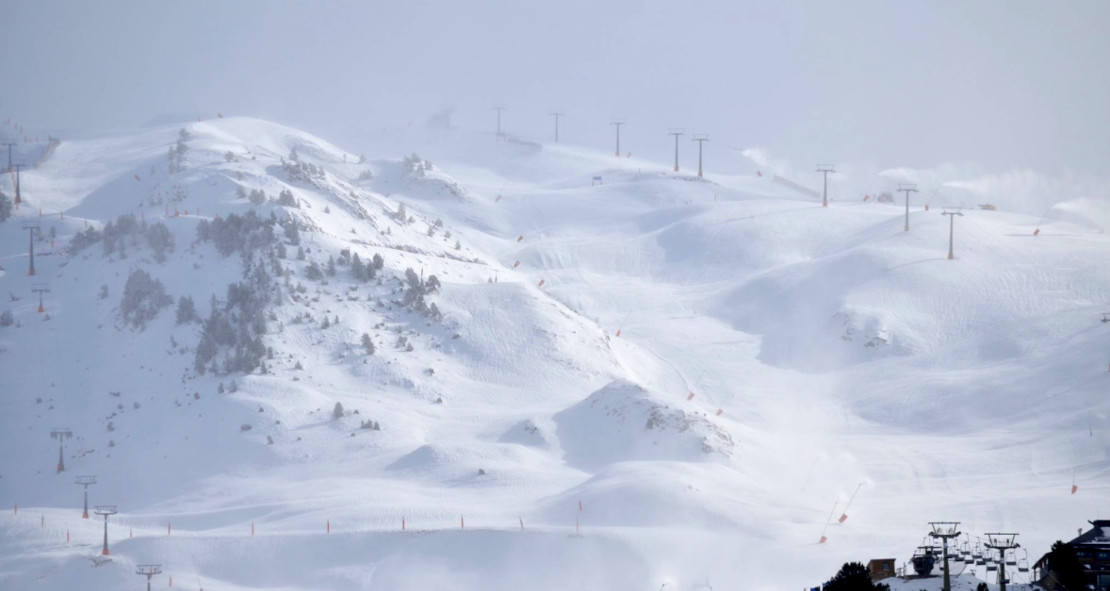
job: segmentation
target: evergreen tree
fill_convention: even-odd
[[[868,570],[861,562],[851,562],[844,564],[837,574],[823,585],[823,591],[889,591],[889,586],[882,583],[873,583]]]
[[[360,258],[357,253],[353,254],[351,265],[352,274],[356,280],[363,281],[365,280],[365,268]]]
[[[166,294],[163,284],[149,275],[145,270],[137,269],[129,275],[125,284],[124,293],[120,305],[120,313],[123,320],[141,330],[145,328],[147,322],[155,317],[161,308],[172,303],[172,298]]]
[[[144,234],[147,244],[151,249],[157,262],[164,262],[166,258],[165,253],[174,251],[174,238],[172,234],[164,224],[159,222],[148,226]]]
[[[1075,549],[1071,546],[1061,541],[1057,541],[1052,546],[1048,558],[1049,568],[1057,583],[1065,591],[1087,591],[1084,568],[1079,561]]]
[[[181,296],[178,301],[178,306],[176,312],[176,322],[178,325],[194,321],[197,319],[197,315],[194,303],[190,296]]]
[[[13,204],[11,200],[7,195],[0,191],[0,222],[5,221],[11,217],[13,209]]]

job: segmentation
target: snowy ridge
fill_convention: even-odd
[[[932,519],[956,519],[967,532],[1017,530],[1032,554],[1098,514],[1110,475],[1104,311],[1110,311],[1110,274],[1100,263],[1110,243],[1094,226],[974,210],[957,220],[956,260],[946,260],[948,219],[913,207],[910,233],[902,232],[901,208],[873,203],[820,204],[758,176],[699,179],[653,163],[561,145],[534,146],[454,133],[407,137],[363,157],[305,133],[256,119],[228,118],[95,140],[63,142],[38,170],[24,172],[24,207],[0,228],[0,307],[14,322],[0,328],[0,369],[9,410],[0,417],[0,501],[20,508],[0,520],[0,586],[115,588],[135,583],[133,564],[160,562],[179,586],[222,588],[631,588],[813,585],[829,578],[844,561],[911,554]],[[75,474],[96,474],[89,502],[119,504],[109,523],[112,557],[98,557],[102,523],[80,519]],[[171,304],[142,299],[137,313],[124,295],[136,270],[161,283]],[[41,223],[34,278],[26,275],[27,222]],[[61,475],[50,430],[72,428]],[[182,297],[193,301],[197,318],[177,322]],[[215,355],[196,361],[207,337],[217,343]],[[42,315],[32,287],[49,283]]]

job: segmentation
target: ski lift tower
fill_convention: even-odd
[[[499,142],[503,136],[501,128],[501,112],[507,109],[502,106],[497,106],[492,108],[497,112],[497,120],[496,138]]]
[[[830,165],[826,166],[822,165],[817,168],[817,172],[823,173],[824,183],[823,181],[822,206],[824,207],[828,207],[827,192],[827,180],[828,174],[836,172],[834,167]]]
[[[702,161],[702,150],[704,142],[709,141],[709,138],[707,134],[693,134],[692,141],[696,141],[699,145],[698,152],[698,177],[703,178]]]
[[[94,512],[96,514],[104,517],[104,531],[102,555],[111,555],[108,546],[108,530],[107,526],[108,522],[108,517],[118,513],[116,505],[102,505],[95,507]]]
[[[668,131],[668,135],[671,135],[675,137],[675,152],[674,171],[677,172],[679,171],[679,163],[678,159],[679,147],[679,137],[685,134],[684,129],[678,128],[672,128]]]
[[[151,587],[151,580],[154,575],[162,574],[160,565],[136,565],[136,575],[147,576],[147,591],[150,591]]]
[[[898,192],[905,192],[905,222],[904,231],[909,231],[909,196],[911,192],[918,192],[917,185],[912,183],[901,183],[899,185]]]
[[[999,551],[998,569],[999,569],[998,581],[1000,586],[1000,591],[1006,591],[1006,585],[1007,581],[1005,573],[1006,551],[1021,547],[1014,541],[1018,533],[986,533],[989,542],[984,546]]]
[[[7,159],[7,172],[11,172],[13,168],[12,161],[12,150],[13,146],[17,145],[17,142],[9,140],[0,141],[0,145],[7,146],[8,150]]]
[[[34,238],[40,228],[40,224],[37,222],[23,222],[22,228],[29,231],[29,265],[28,276],[35,276],[34,259]]]
[[[32,292],[37,293],[39,297],[39,305],[37,311],[39,313],[45,312],[43,297],[43,293],[50,293],[50,289],[48,284],[33,284],[32,288]]]
[[[56,473],[59,473],[65,470],[63,455],[63,445],[64,440],[72,438],[72,431],[67,428],[56,428],[51,430],[51,437],[59,441],[59,456]]]
[[[555,143],[559,143],[559,119],[566,114],[562,111],[555,110],[550,112],[549,115],[554,117],[555,130],[554,139]]]
[[[9,170],[14,169],[16,174],[15,179],[15,194],[13,202],[17,210],[22,201],[21,192],[20,173],[21,169],[27,166],[24,164],[15,164],[9,166]]]
[[[84,486],[84,505],[82,518],[87,519],[89,518],[88,507],[88,486],[96,483],[96,479],[95,476],[77,476],[75,480],[76,484]]]
[[[949,248],[948,259],[950,260],[954,259],[953,244],[954,220],[955,216],[964,216],[959,210],[955,211],[949,211],[945,209],[942,214],[950,217],[950,225]]]
[[[625,120],[615,118],[611,120],[610,124],[614,126],[616,130],[616,147],[615,154],[618,158],[620,155],[620,130],[621,126],[625,124]]]
[[[943,577],[943,591],[951,591],[950,577],[948,555],[948,540],[960,536],[962,532],[958,531],[959,522],[929,522],[932,529],[931,537],[941,539],[942,543]]]

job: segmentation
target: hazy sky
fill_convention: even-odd
[[[947,162],[972,163],[994,170],[1030,168],[1056,175],[1068,170],[1105,177],[1110,148],[1110,1],[850,1],[778,2],[642,0],[530,2],[526,0],[347,2],[218,1],[196,2],[4,0],[0,25],[0,115],[45,130],[88,130],[139,125],[162,113],[249,114],[301,127],[330,139],[425,119],[437,109],[454,107],[456,126],[492,131],[495,104],[506,105],[505,128],[525,135],[550,136],[552,108],[566,110],[560,132],[565,141],[607,147],[612,143],[611,116],[627,119],[623,146],[637,154],[664,156],[671,145],[667,127],[711,134],[716,158],[724,151],[756,146],[796,161],[866,161],[880,167],[933,167]]]

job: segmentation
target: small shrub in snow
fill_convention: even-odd
[[[371,338],[369,334],[363,332],[361,339],[361,344],[366,352],[367,355],[373,355],[375,352],[375,348]]]
[[[14,319],[12,314],[10,310],[4,310],[0,315],[0,327],[9,327],[14,323]]]
[[[336,420],[342,418],[344,414],[344,409],[340,402],[336,402],[332,412],[332,418]]]
[[[99,291],[98,296],[99,299],[107,299],[109,296],[109,290],[107,284],[102,284]]]

